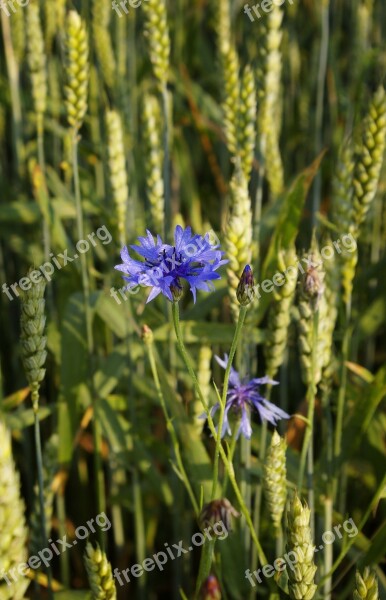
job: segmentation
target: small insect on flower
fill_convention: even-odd
[[[284,411],[264,398],[260,393],[260,386],[264,384],[275,385],[279,383],[266,376],[259,378],[255,378],[248,381],[241,381],[238,372],[232,367],[230,373],[228,390],[224,415],[223,427],[221,433],[221,438],[227,433],[231,436],[231,430],[228,418],[229,411],[236,413],[240,418],[239,428],[237,434],[237,438],[241,432],[246,439],[250,439],[252,432],[252,428],[250,422],[250,409],[252,408],[258,411],[262,421],[267,421],[274,425],[281,419],[287,419],[291,416]],[[224,354],[224,361],[217,356],[215,357],[217,361],[225,370],[228,362],[228,355]],[[213,416],[220,406],[217,402],[211,409],[211,416]]]
[[[122,249],[121,256],[123,263],[114,267],[127,275],[122,277],[128,282],[127,289],[129,290],[140,285],[152,288],[147,303],[161,293],[171,301],[177,302],[183,294],[182,280],[188,283],[195,303],[197,290],[208,291],[214,288],[212,281],[222,277],[215,271],[222,265],[229,261],[222,259],[224,252],[217,250],[219,244],[211,244],[208,232],[204,237],[200,235],[192,235],[190,226],[185,229],[178,225],[175,230],[174,237],[174,245],[165,244],[158,235],[156,241],[152,235],[147,229],[147,237],[138,237],[140,244],[130,246],[144,261],[135,260],[130,255],[126,246]]]

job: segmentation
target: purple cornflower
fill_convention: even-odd
[[[267,421],[275,425],[281,419],[288,419],[290,415],[261,396],[259,389],[260,385],[267,384],[275,385],[279,383],[266,376],[259,378],[255,378],[245,382],[241,382],[238,372],[232,367],[230,373],[228,389],[221,438],[227,433],[231,435],[231,431],[228,419],[228,413],[231,409],[242,416],[237,434],[237,439],[241,432],[246,439],[250,439],[252,432],[250,421],[250,409],[253,408],[257,410],[262,421]],[[217,356],[215,357],[220,366],[226,369],[228,361],[228,355],[224,354],[224,361]],[[213,416],[220,406],[217,402],[211,409],[211,416]]]
[[[190,226],[184,230],[181,226],[177,225],[174,234],[174,245],[164,244],[160,236],[155,239],[147,229],[147,237],[138,237],[140,245],[133,245],[129,247],[145,260],[143,261],[134,260],[129,254],[127,247],[122,248],[121,256],[123,263],[114,267],[128,275],[123,277],[128,283],[127,290],[139,285],[153,287],[146,302],[153,300],[160,292],[171,301],[178,300],[182,293],[182,280],[185,279],[189,284],[195,303],[196,299],[196,290],[210,291],[213,287],[212,281],[221,277],[216,271],[219,267],[229,261],[222,259],[224,252],[217,250],[219,244],[211,245],[208,233],[204,237],[200,235],[192,235]]]

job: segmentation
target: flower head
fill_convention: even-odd
[[[231,434],[228,418],[229,411],[235,412],[241,416],[237,437],[242,433],[246,439],[250,439],[252,432],[250,421],[250,409],[253,408],[258,411],[262,421],[267,421],[275,425],[281,419],[286,419],[290,417],[286,412],[264,398],[260,393],[260,386],[264,384],[275,385],[279,383],[266,376],[259,378],[255,378],[248,381],[241,381],[238,372],[232,367],[230,372],[229,385],[224,415],[224,420],[221,435],[222,438],[226,433]],[[223,360],[216,356],[217,361],[225,370],[228,362],[228,355],[225,354]],[[218,402],[211,408],[211,415],[213,416],[220,406]]]
[[[223,252],[217,249],[218,245],[211,245],[208,233],[204,237],[200,235],[192,235],[190,226],[185,229],[178,225],[175,230],[174,237],[174,245],[164,244],[159,235],[155,240],[151,233],[147,230],[147,237],[138,237],[140,244],[130,246],[144,261],[133,260],[126,246],[122,249],[121,256],[123,263],[114,267],[126,274],[124,278],[128,283],[127,290],[140,285],[152,287],[147,303],[161,293],[171,301],[177,301],[182,293],[182,280],[187,280],[195,302],[197,290],[210,291],[213,287],[212,280],[219,279],[220,275],[216,272],[219,267],[229,261],[222,260]]]

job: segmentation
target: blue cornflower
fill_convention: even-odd
[[[218,245],[212,245],[209,240],[209,235],[192,235],[190,226],[184,229],[177,224],[174,235],[174,245],[165,244],[159,235],[155,240],[152,234],[147,230],[147,237],[138,237],[140,245],[133,245],[129,247],[145,260],[143,261],[134,260],[130,255],[126,246],[122,249],[121,256],[123,263],[114,267],[126,274],[123,278],[128,282],[127,289],[131,289],[139,285],[153,287],[146,302],[153,300],[160,292],[171,301],[178,299],[182,293],[182,280],[185,279],[189,284],[195,303],[196,299],[196,290],[210,291],[213,287],[212,280],[219,279],[220,275],[215,271],[222,265],[229,261],[222,259],[224,252],[217,250]]]
[[[224,420],[221,435],[222,438],[226,432],[231,435],[231,431],[228,419],[228,414],[230,410],[239,414],[241,413],[241,417],[237,437],[242,433],[246,439],[250,439],[252,432],[250,421],[250,409],[253,408],[257,410],[262,421],[267,421],[276,426],[278,420],[283,419],[288,419],[290,415],[261,396],[259,389],[260,385],[267,384],[275,385],[279,383],[266,376],[261,378],[255,378],[246,382],[242,382],[237,371],[232,367],[230,373],[228,390],[224,415]],[[224,354],[224,361],[217,356],[215,357],[220,366],[226,369],[228,361],[228,355]],[[213,416],[220,406],[218,402],[211,408],[211,416]]]

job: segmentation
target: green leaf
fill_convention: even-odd
[[[90,402],[90,391],[87,385],[88,375],[88,363],[89,359],[86,341],[86,332],[83,297],[82,293],[75,293],[70,298],[66,307],[61,330],[61,392],[59,398],[58,416],[59,440],[59,461],[64,464],[71,461],[73,443],[78,421],[78,409],[80,405],[80,400],[83,399],[83,405],[87,406]]]
[[[306,198],[312,182],[319,168],[324,155],[323,151],[314,161],[314,162],[297,176],[283,199],[283,203],[279,214],[277,224],[272,237],[262,270],[261,282],[266,279],[271,279],[277,270],[278,266],[277,257],[279,249],[288,249],[294,244],[298,231]],[[259,300],[258,311],[258,321],[259,323],[269,302],[269,293],[259,292],[262,294]]]
[[[176,430],[184,460],[184,464],[191,481],[195,489],[196,499],[200,496],[202,485],[205,501],[208,501],[211,492],[212,472],[212,465],[207,451],[199,435],[175,391],[170,385],[165,370],[158,355],[156,360],[162,388],[165,400],[169,413],[173,419],[173,423]]]
[[[386,364],[376,373],[373,383],[366,385],[354,401],[352,413],[344,424],[343,432],[341,461],[344,461],[351,457],[358,446],[362,437],[367,430],[372,420],[379,405],[386,393]]]
[[[384,297],[380,297],[370,304],[367,309],[365,309],[359,321],[358,330],[361,339],[366,339],[374,335],[385,321],[386,317],[386,303]]]
[[[127,319],[127,308],[123,301],[119,304],[110,296],[105,293],[99,293],[95,308],[95,312],[107,325],[114,334],[121,339],[125,338],[128,332]]]
[[[108,440],[112,451],[116,456],[127,451],[127,442],[126,438],[127,432],[127,426],[124,425],[125,421],[110,405],[108,401],[101,399],[96,403],[97,412],[95,416],[101,424],[103,433]]]
[[[219,344],[230,345],[233,339],[235,327],[231,324],[215,323],[192,321],[180,321],[181,329],[184,341],[188,344]],[[154,330],[154,341],[165,341],[169,340],[171,336],[174,336],[174,328],[169,322]],[[264,340],[264,332],[255,328],[251,332],[251,342],[260,343]]]
[[[23,411],[11,413],[7,413],[4,417],[8,427],[12,430],[21,430],[34,424],[34,413],[32,409],[24,409]],[[48,416],[52,415],[55,410],[55,406],[51,405],[52,406],[46,406],[39,408],[38,413],[38,417],[39,421],[45,420]]]

